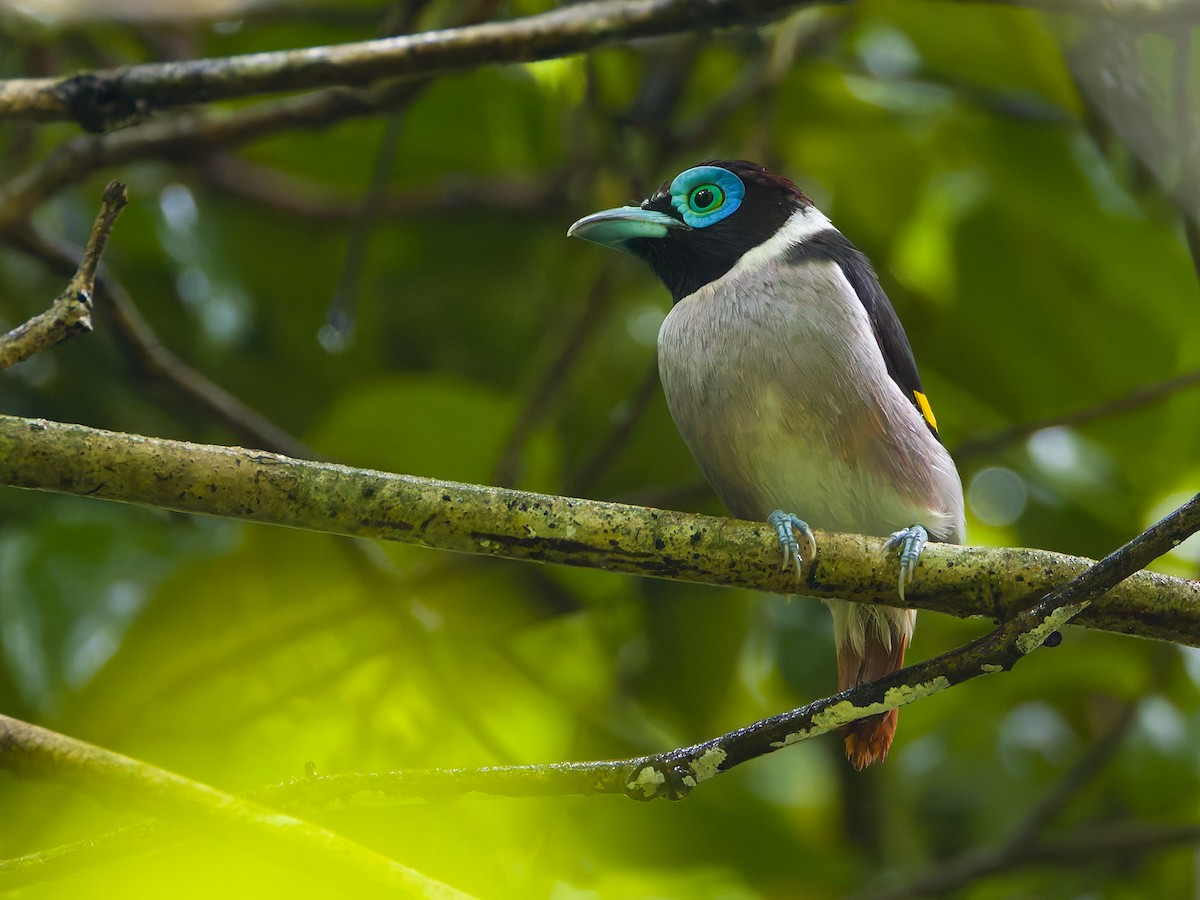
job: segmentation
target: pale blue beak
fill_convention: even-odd
[[[619,250],[631,252],[626,243],[632,239],[663,238],[672,230],[690,230],[689,226],[667,214],[653,210],[627,206],[593,213],[575,222],[567,232],[568,237],[573,236]]]

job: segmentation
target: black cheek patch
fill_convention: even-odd
[[[717,162],[742,178],[746,191],[737,210],[709,226],[673,231],[662,239],[640,239],[628,242],[627,249],[646,260],[677,302],[726,274],[746,252],[771,238],[806,201],[791,183],[739,162],[724,164]],[[665,185],[643,204],[641,208],[656,210],[681,220]]]

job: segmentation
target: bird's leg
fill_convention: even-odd
[[[906,587],[911,581],[921,554],[929,539],[928,531],[918,523],[893,533],[888,539],[885,549],[890,550],[901,548],[899,559],[900,567],[898,586],[899,599],[904,600]]]
[[[794,562],[797,576],[802,576],[803,559],[798,536],[804,539],[810,560],[816,556],[816,542],[810,526],[793,514],[777,509],[768,516],[767,522],[775,527],[783,556],[783,567],[787,568]]]

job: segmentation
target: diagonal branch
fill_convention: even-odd
[[[1054,427],[1082,425],[1100,419],[1117,416],[1148,406],[1182,391],[1200,386],[1200,369],[1195,369],[1167,380],[1138,388],[1120,397],[1079,410],[1006,427],[990,435],[964,440],[953,449],[953,456],[957,461],[967,457],[994,453],[1043,429]],[[1200,266],[1200,255],[1193,259]]]
[[[818,532],[819,555],[798,585],[793,571],[781,568],[775,530],[764,524],[441,481],[292,459],[261,451],[156,439],[46,421],[0,416],[0,484],[280,525],[329,533],[398,541],[460,552],[597,568],[651,577],[902,606],[895,593],[896,561],[883,552],[883,539]],[[1007,621],[1037,596],[1081,574],[1093,561],[1038,550],[966,547],[938,544],[927,547],[904,605],[964,616],[980,615]],[[1078,624],[1200,647],[1200,583],[1142,571],[1113,591],[1106,605],[1083,613]]]
[[[256,791],[252,798],[271,807],[293,811],[326,809],[365,802],[375,806],[460,797],[476,792],[511,797],[617,794],[640,800],[681,799],[699,784],[748,761],[839,728],[854,721],[929,696],[979,676],[1009,670],[1110,589],[1200,529],[1199,496],[984,637],[949,652],[887,676],[699,744],[658,754],[620,760],[320,776],[314,774]],[[99,846],[124,857],[178,840],[179,836],[157,826],[137,825],[44,853],[0,862],[0,888],[89,867]],[[1084,762],[1028,819],[1027,828],[1035,829],[1106,761],[1124,728],[1116,727],[1103,749]],[[1044,846],[1022,838],[1024,828],[1012,846],[1035,853]],[[972,866],[993,864],[989,858],[970,862]]]
[[[1135,719],[1136,701],[1125,705],[1115,721],[1084,756],[1077,761],[1059,782],[1036,803],[1001,845],[973,851],[953,859],[943,859],[923,874],[906,883],[869,891],[857,896],[874,900],[910,900],[944,894],[961,889],[990,875],[1036,862],[1042,855],[1047,844],[1043,830],[1096,776],[1113,758]],[[1073,844],[1084,832],[1076,832],[1067,840]]]
[[[635,799],[681,799],[700,783],[748,761],[818,735],[837,730],[854,721],[907,704],[983,675],[1009,670],[1113,587],[1200,530],[1200,498],[1199,494],[1182,507],[985,636],[956,649],[881,678],[693,746],[632,760],[484,770],[458,774],[471,781],[496,776],[502,794],[506,782],[531,793],[557,787],[555,792],[608,793],[619,791]],[[387,795],[386,775],[375,776],[374,800]]]
[[[1170,515],[990,633],[952,651],[901,670],[893,674],[701,744],[663,754],[632,774],[626,788],[632,796],[640,789],[648,800],[659,796],[677,800],[701,782],[742,763],[803,740],[841,728],[853,722],[922,699],[979,676],[1008,670],[1087,609],[1099,596],[1200,530],[1200,494]]]
[[[116,220],[127,201],[126,186],[114,180],[107,187],[77,270],[50,308],[0,337],[0,369],[6,368],[81,333],[92,331],[91,312],[97,271],[105,246]]]
[[[132,297],[122,284],[109,274],[96,279],[94,296],[106,310],[116,338],[133,373],[139,380],[162,383],[179,399],[194,406],[229,430],[238,440],[300,458],[317,458],[315,452],[283,428],[184,361],[165,344],[142,315]],[[8,229],[0,228],[0,240],[24,251],[54,270],[70,270],[72,256],[69,249],[28,228],[15,226]]]
[[[568,328],[559,327],[553,339],[561,338],[561,344],[550,363],[539,376],[510,431],[501,450],[500,457],[492,471],[491,480],[498,485],[512,485],[519,482],[521,475],[521,455],[531,434],[561,394],[589,339],[594,339],[599,332],[597,324],[609,309],[614,280],[612,267],[602,270],[593,282],[584,303],[582,312],[576,313],[574,321]]]
[[[340,882],[349,880],[363,889],[427,898],[460,898],[466,895],[328,830],[296,818],[280,814],[179,775],[48,730],[0,714],[0,766],[22,777],[48,780],[74,788],[123,809],[130,808],[233,841],[249,842],[294,864],[330,874]]]
[[[386,191],[365,210],[361,200],[319,181],[251,162],[229,154],[219,154],[204,161],[199,169],[202,187],[214,189],[286,216],[340,222],[366,216],[392,220],[420,219],[427,216],[468,210],[472,212],[539,213],[559,208],[564,192],[562,172],[552,172],[540,178],[513,176],[478,178],[464,174],[449,175],[440,181]]]
[[[104,135],[81,135],[61,145],[36,164],[0,185],[0,228],[25,219],[47,197],[67,184],[75,183],[93,171],[152,157],[190,161],[290,129],[323,128],[353,117],[372,115],[407,104],[419,86],[408,82],[391,82],[366,90],[331,89],[282,100],[261,102],[225,115],[182,114]],[[0,97],[5,89],[5,82],[0,81]]]

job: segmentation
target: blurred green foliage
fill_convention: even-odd
[[[790,175],[874,261],[910,336],[940,422],[969,488],[971,541],[1102,555],[1200,488],[1200,389],[1181,390],[1130,411],[1104,411],[1129,391],[1200,369],[1200,304],[1180,216],[1200,214],[1180,188],[1196,160],[1195,74],[1174,57],[1188,52],[1186,29],[1128,39],[1135,58],[1120,74],[1162,101],[1140,112],[1172,140],[1152,159],[1122,143],[1129,117],[1080,89],[1099,67],[1100,25],[1000,6],[912,1],[809,8],[767,27],[651,41],[577,58],[440,76],[403,109],[380,217],[355,220],[387,128],[383,117],[276,135],[241,148],[197,148],[197,160],[157,159],[94,174],[42,203],[33,221],[45,234],[82,241],[106,179],[120,176],[132,194],[105,258],[167,347],[327,457],[352,464],[486,484],[500,474],[520,487],[718,512],[656,392],[642,393],[667,295],[639,264],[564,238],[568,224],[710,157],[752,157]],[[7,490],[0,494],[0,709],[234,792],[299,775],[310,760],[321,773],[620,757],[698,741],[831,692],[835,672],[827,615],[815,602],[458,557]],[[975,850],[1000,845],[1133,704],[1132,722],[1113,759],[1053,819],[1052,837],[1197,820],[1200,657],[1192,650],[1075,630],[1007,675],[978,680],[905,709],[891,759],[863,775],[850,772],[833,737],[802,744],[723,776],[676,805],[605,798],[487,799],[319,814],[318,821],[448,883],[486,897],[828,897],[901,884]],[[214,56],[374,37],[386,8],[367,2],[323,11],[310,4],[197,23],[0,21],[3,77],[62,73],[175,55]],[[74,340],[2,377],[4,412],[217,443],[244,442],[170,385],[138,371],[101,306],[95,336]],[[28,889],[23,896],[306,896],[316,890],[303,874],[215,843],[191,842]],[[1198,890],[1194,847],[1087,853],[1038,867],[1013,863],[960,888],[961,897],[1186,896]],[[0,775],[0,856],[35,852],[134,820],[55,787]],[[47,305],[62,281],[16,249],[0,248],[0,316],[10,327]],[[354,341],[329,354],[316,341],[353,240],[362,240]],[[72,126],[13,124],[0,132],[0,175],[12,178],[76,133]],[[961,644],[988,625],[923,614],[910,660]],[[1083,409],[1100,415],[968,452],[968,441]],[[1158,567],[1197,578],[1200,552],[1193,540]],[[418,6],[422,28],[457,22],[457,3]]]

